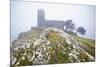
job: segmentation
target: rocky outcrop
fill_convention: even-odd
[[[46,64],[52,64],[56,63],[56,64],[60,63],[64,63],[81,62],[85,62],[94,61],[95,59],[95,57],[90,54],[88,54],[90,53],[86,51],[89,49],[85,48],[85,47],[83,43],[81,43],[78,41],[72,36],[59,29],[53,28],[42,29],[40,34],[40,30],[38,34],[38,30],[41,28],[36,28],[33,30],[31,30],[22,34],[21,33],[21,38],[16,39],[18,40],[13,41],[12,45],[11,46],[11,55],[10,53],[11,58],[11,62],[10,62],[12,67],[17,66],[35,65]],[[26,34],[27,33],[28,33],[30,34]],[[25,33],[26,35],[24,36]],[[39,37],[34,37],[37,36]]]

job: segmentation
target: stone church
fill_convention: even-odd
[[[38,9],[38,13],[37,17],[38,27],[52,27],[64,30],[64,29],[66,22],[69,22],[67,21],[59,20],[61,21],[57,20],[46,20],[45,17],[45,13],[43,9]]]

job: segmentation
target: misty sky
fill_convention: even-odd
[[[69,19],[72,19],[73,23],[77,24],[76,25],[76,27],[81,26],[83,26],[86,30],[87,31],[85,35],[83,36],[85,37],[93,39],[95,39],[95,6],[91,5],[92,6],[88,5],[75,5],[65,4],[61,4],[45,3],[41,3],[31,2],[15,1],[11,1],[11,41],[12,41],[17,38],[18,34],[22,32],[30,30],[31,26],[36,27],[37,25],[37,10],[40,9],[44,9],[46,15],[46,19],[51,20],[63,20],[65,21]]]

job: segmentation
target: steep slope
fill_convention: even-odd
[[[63,31],[59,29],[53,28],[46,28],[48,29],[42,28],[32,28],[30,31],[26,32],[20,34],[17,40],[13,41],[12,45],[11,46],[11,55],[10,53],[11,59],[11,65],[12,67],[17,66],[31,65],[48,64],[53,64],[64,63],[81,62],[85,62],[94,61],[95,59],[95,44],[94,40],[92,40],[88,39],[73,35],[68,34]]]

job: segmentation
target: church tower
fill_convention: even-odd
[[[45,22],[45,13],[43,9],[38,9],[37,20],[39,28],[40,27],[44,26]]]

